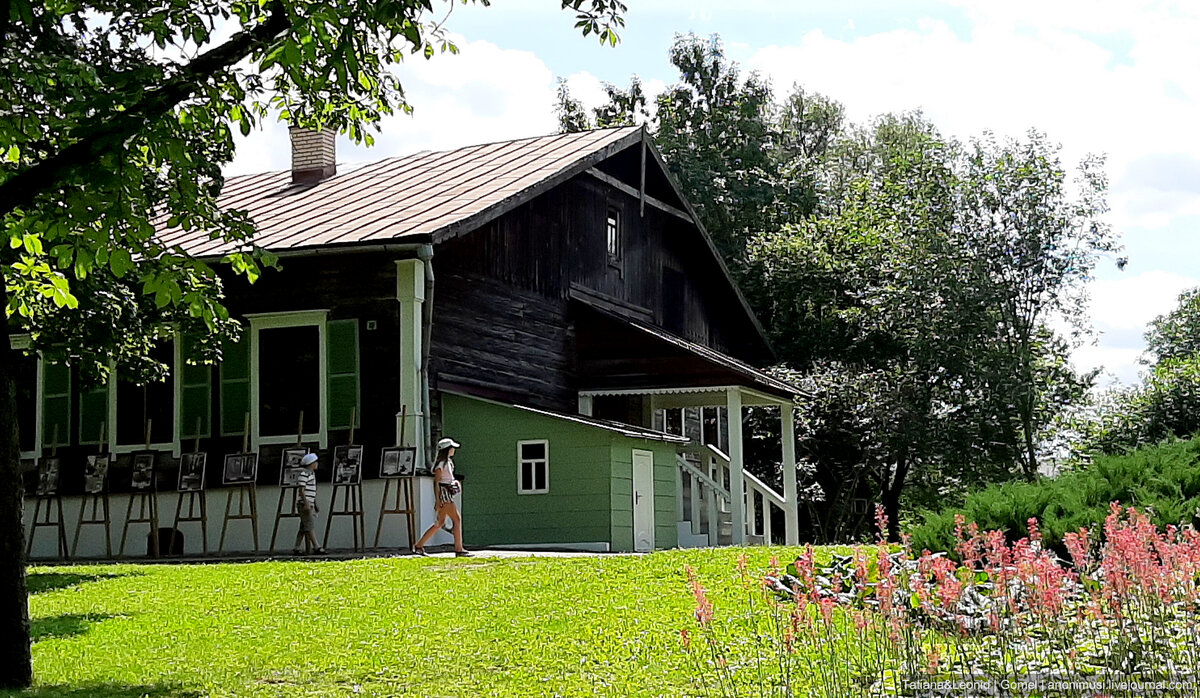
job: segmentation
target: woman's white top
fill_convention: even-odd
[[[436,479],[438,483],[444,483],[448,484],[454,482],[454,467],[452,459],[449,459],[440,463],[435,463],[434,470],[442,474]]]

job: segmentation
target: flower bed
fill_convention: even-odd
[[[699,686],[707,694],[837,696],[892,695],[1200,695],[1200,534],[1192,529],[1156,528],[1144,513],[1112,504],[1099,541],[1086,528],[1065,536],[1070,562],[1042,547],[1036,520],[1029,520],[1029,536],[1010,544],[999,531],[983,532],[959,519],[956,528],[958,562],[943,553],[897,551],[883,543],[862,547],[824,567],[817,566],[810,548],[785,573],[774,560],[766,580],[755,580],[744,563],[739,566],[748,606],[726,614],[714,608],[699,577],[689,569],[689,584],[695,599],[694,623],[682,632],[682,641],[694,660]]]

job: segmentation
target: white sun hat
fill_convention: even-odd
[[[442,438],[437,444],[437,450],[443,450],[449,448],[459,448],[460,444],[452,439],[447,437],[448,438]]]

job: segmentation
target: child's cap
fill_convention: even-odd
[[[312,453],[308,453],[303,456],[301,460],[301,466],[307,466],[317,462],[318,458],[317,454]]]

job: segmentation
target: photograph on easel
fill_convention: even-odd
[[[306,469],[301,464],[301,459],[310,452],[307,447],[294,447],[284,449],[281,462],[281,488],[299,487],[303,473]]]
[[[194,492],[203,491],[205,480],[205,469],[207,456],[205,452],[183,454],[180,461],[179,492]]]
[[[85,481],[84,490],[86,494],[99,494],[104,491],[109,465],[109,454],[88,455],[85,467]]]
[[[415,475],[416,447],[391,447],[383,449],[381,457],[380,476],[385,478],[408,477]]]
[[[223,476],[223,483],[227,485],[234,484],[254,484],[257,478],[258,453],[238,453],[236,454],[227,454],[224,461]]]
[[[335,447],[334,454],[332,484],[361,484],[361,467],[364,448],[360,445],[345,445]]]
[[[156,454],[155,452],[144,452],[133,454],[131,485],[135,491],[153,489],[154,483],[154,469]]]
[[[57,494],[59,485],[60,462],[58,457],[48,457],[42,459],[38,465],[38,482],[36,492],[37,496],[48,496]]]

